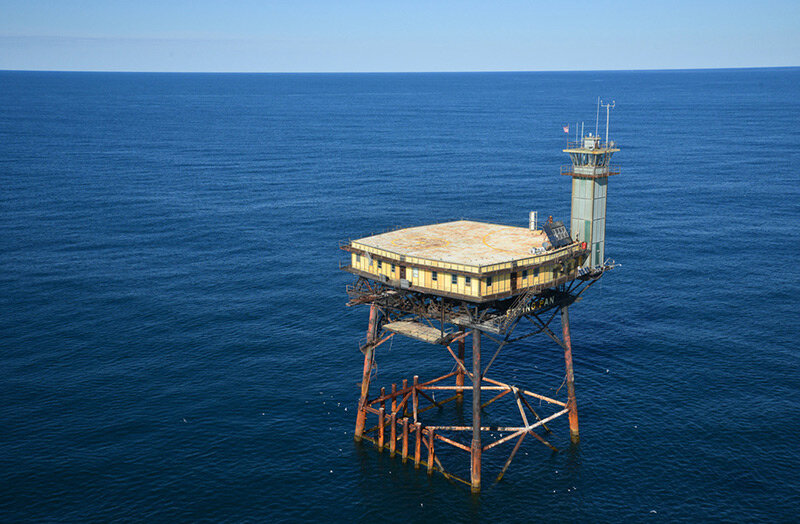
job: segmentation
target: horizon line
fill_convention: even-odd
[[[118,70],[96,69],[4,69],[0,68],[0,72],[31,72],[54,73],[112,73],[135,74],[279,74],[283,75],[298,74],[471,74],[494,73],[564,73],[595,72],[661,72],[704,71],[754,70],[773,69],[798,69],[800,65],[783,65],[781,66],[752,66],[730,67],[699,67],[677,68],[607,69],[544,69],[540,70],[526,69],[491,70],[431,70],[409,71],[338,71],[334,70],[326,71],[210,71],[192,70],[178,71],[156,70]]]

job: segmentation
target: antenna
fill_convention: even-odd
[[[597,98],[597,104],[596,123],[595,136],[597,136],[599,131],[599,110],[601,101],[599,95]]]
[[[609,104],[599,104],[601,105],[607,109],[606,135],[605,138],[606,147],[608,147],[609,124],[610,118],[610,109],[615,107],[615,101],[611,100],[613,101]]]

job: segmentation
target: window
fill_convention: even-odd
[[[487,277],[486,280],[486,285],[487,287],[491,287],[492,285],[492,277]]]
[[[380,269],[382,268],[382,262],[383,261],[379,260],[377,262],[377,268]]]
[[[471,277],[467,277],[469,276],[465,277],[465,286],[470,287],[471,287]]]
[[[528,277],[528,271],[527,269],[522,271],[522,278],[525,279]]]
[[[451,284],[453,285],[457,285],[458,281],[458,279],[457,275],[453,274],[451,277]]]
[[[437,281],[438,279],[438,273],[436,271],[432,271],[432,281]]]
[[[540,268],[538,267],[537,266],[534,270],[533,276],[536,277],[540,276],[539,275],[539,272]]]
[[[391,272],[394,273],[396,268],[396,266],[393,262],[391,265]]]
[[[356,254],[356,263],[359,264],[360,264],[360,254]]]
[[[419,269],[417,268],[412,268],[412,274],[414,279],[418,279],[419,277]]]

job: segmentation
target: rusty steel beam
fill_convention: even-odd
[[[546,402],[564,407],[566,406],[566,404],[557,400],[538,394],[525,390],[520,388],[520,391],[524,394],[546,401]],[[510,389],[511,385],[505,383],[497,380],[484,377],[484,381],[495,384],[499,386],[503,386]]]
[[[444,380],[453,376],[457,374],[457,373],[458,372],[455,371],[451,372],[431,380],[418,384],[418,387],[428,386],[428,385]]]
[[[514,388],[514,393],[519,411],[521,415],[522,420],[526,427],[530,425],[524,411],[522,402],[523,398],[520,394],[519,388]],[[556,452],[559,450],[553,446],[543,438],[537,434],[531,429],[527,432],[547,446],[552,450]],[[539,417],[539,421],[544,427],[544,424]],[[510,459],[509,462],[510,465]]]
[[[575,444],[579,443],[579,431],[577,405],[576,401],[575,392],[571,342],[568,309],[566,306],[561,309],[561,320],[564,343],[564,352],[566,372],[566,381],[568,397],[567,404],[567,408],[569,411],[569,421],[571,441]]]
[[[473,410],[472,417],[473,433],[471,445],[471,491],[475,493],[479,492],[481,487],[481,455],[482,451],[481,438],[481,330],[473,329],[473,349],[472,353],[473,367]]]
[[[457,395],[448,398],[444,400],[438,402],[438,404],[432,404],[418,411],[420,412],[417,413],[422,413],[436,407],[440,407],[445,404],[448,403],[457,399]]]
[[[378,415],[379,419],[378,428],[379,434],[378,441],[378,445],[379,451],[383,451],[385,440],[385,408],[381,407],[378,411],[379,411]]]
[[[418,377],[417,375],[414,375],[413,380],[412,395],[413,415],[413,419],[416,424],[418,421]]]
[[[414,457],[414,465],[415,469],[418,469],[420,465],[421,455],[421,450],[422,428],[421,423],[415,422],[414,424],[416,437]]]
[[[524,396],[519,397],[522,402],[531,412],[536,418],[539,421],[543,420],[542,419],[530,404]],[[547,426],[543,424],[543,428],[549,433],[552,431]]]
[[[513,439],[517,441],[496,479],[503,478],[525,438],[529,434],[553,450],[558,449],[534,431],[538,426],[551,433],[547,423],[562,415],[568,415],[572,443],[579,443],[578,421],[568,307],[602,276],[602,272],[590,280],[575,280],[547,289],[526,289],[515,294],[496,296],[477,304],[465,302],[462,297],[436,296],[414,289],[400,289],[362,277],[348,292],[353,302],[370,303],[370,319],[365,343],[360,346],[365,356],[357,414],[355,440],[370,440],[381,450],[388,448],[391,455],[400,454],[404,462],[413,456],[415,468],[425,463],[428,474],[437,469],[445,476],[469,484],[474,494],[481,490],[482,453]],[[386,323],[398,321],[426,322],[447,337],[442,343],[457,364],[455,370],[421,384],[419,377],[392,384],[389,395],[383,387],[376,399],[369,400],[370,381],[374,378],[375,349],[393,336],[380,327]],[[543,332],[564,350],[567,392],[565,403],[485,376],[506,345]],[[465,376],[471,380],[473,410],[471,426],[447,426],[423,425],[419,418],[420,413],[454,400],[462,403],[469,386],[465,386]],[[512,392],[523,424],[515,426],[481,426],[482,409]],[[445,471],[434,448],[436,439],[471,454],[469,483]],[[540,416],[526,397],[531,397],[562,407],[561,411],[545,417]],[[480,366],[483,335],[498,344],[484,369]],[[471,441],[468,446],[441,434],[442,431],[472,431]],[[523,317],[528,319],[534,331],[513,337]],[[373,438],[366,436],[364,430],[366,418],[371,412],[377,415],[378,425],[367,431]],[[471,370],[466,367],[466,336],[473,335]],[[500,438],[484,445],[482,435],[484,431],[502,432]],[[453,391],[454,397],[438,401],[430,395],[436,390]],[[549,326],[560,312],[562,336],[558,336]],[[498,392],[487,402],[481,403],[483,390]],[[445,333],[445,323],[456,326],[456,332]],[[437,384],[454,376],[455,384]],[[420,396],[432,404],[421,407]],[[423,444],[427,452],[427,462],[422,458]],[[409,443],[410,433],[415,433],[415,442]],[[530,414],[537,420],[527,419]]]
[[[493,403],[506,395],[512,391],[508,389],[505,389],[502,391],[490,400],[482,405],[481,407],[484,408],[492,404]],[[486,388],[481,388],[484,389]]]
[[[456,377],[456,386],[460,387],[464,387],[464,374],[465,342],[463,338],[458,340],[458,354],[457,359],[460,363]],[[457,402],[460,404],[463,402],[463,389],[458,389],[457,397],[458,396]]]
[[[404,395],[402,401],[397,405],[397,409],[396,413],[402,411],[401,415],[405,416],[407,410],[406,409],[407,403],[411,395],[410,391]]]
[[[405,463],[408,457],[408,448],[409,426],[409,420],[406,416],[402,420],[402,445],[401,450],[402,462]]]
[[[356,441],[360,440],[363,433],[366,417],[366,412],[365,408],[367,403],[373,359],[373,349],[369,348],[365,351],[361,387],[361,393],[357,413],[357,417],[354,437]],[[367,334],[367,343],[374,342],[377,336],[378,308],[376,304],[372,303],[370,307],[370,313]]]
[[[485,451],[503,443],[523,433],[526,433],[533,429],[542,425],[556,418],[568,413],[567,408],[533,424],[526,427],[515,430],[517,428],[502,428],[506,430],[512,430],[513,433],[505,437],[499,439],[483,447],[483,451]]]
[[[500,352],[509,342],[509,338],[518,325],[520,319],[516,319],[512,324],[505,337],[498,345],[498,347],[496,351],[486,366],[481,374],[481,377],[485,377],[488,371]]]
[[[453,440],[443,436],[439,434],[435,434],[435,438],[451,445],[455,447],[463,450],[469,453],[471,452],[471,447],[457,442]]]
[[[427,470],[428,475],[431,475],[433,470],[434,456],[434,430],[428,430],[428,440],[427,447],[428,451]]]
[[[462,388],[462,386],[453,385],[451,386],[420,386],[419,390],[434,390],[432,391],[441,390],[458,390]],[[485,386],[481,385],[481,390],[485,391],[500,390],[508,389],[502,386]]]
[[[464,362],[460,361],[448,344],[446,348],[452,357],[453,357],[461,371],[472,380],[473,376],[466,368]]]
[[[496,480],[498,483],[503,477],[514,458],[522,443],[526,435],[526,433],[521,434],[512,451]]]

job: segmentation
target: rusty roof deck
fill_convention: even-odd
[[[383,250],[402,255],[443,262],[476,266],[483,266],[530,258],[532,254],[532,248],[541,248],[547,236],[541,231],[532,231],[526,228],[463,220],[402,229],[359,239],[352,242],[365,247]]]

